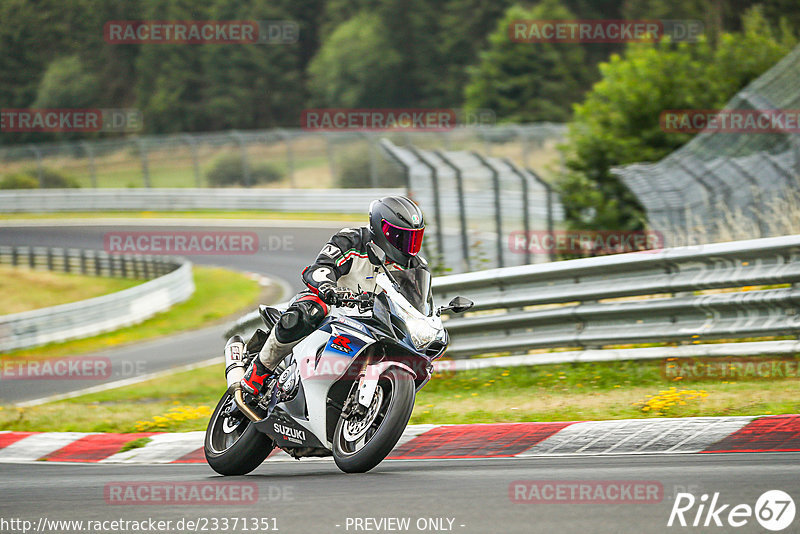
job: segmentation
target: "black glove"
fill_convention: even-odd
[[[331,305],[335,305],[337,301],[337,293],[335,284],[328,282],[323,282],[318,289],[318,294],[321,300],[327,304]]]

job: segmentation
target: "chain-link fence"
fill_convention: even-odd
[[[781,235],[797,232],[800,225],[800,140],[797,127],[775,131],[773,117],[779,114],[789,117],[800,114],[800,45],[777,64],[739,93],[730,101],[721,115],[748,117],[770,119],[768,128],[758,131],[757,126],[746,131],[720,130],[701,132],[688,143],[659,162],[652,164],[634,164],[613,170],[645,206],[650,226],[664,233],[668,246]]]
[[[440,271],[463,272],[553,260],[552,253],[531,248],[531,235],[535,232],[552,234],[555,224],[563,219],[563,208],[553,189],[533,171],[517,164],[508,158],[481,155],[478,151],[458,150],[432,150],[411,146],[399,146],[384,138],[380,143],[388,158],[401,169],[410,195],[422,208],[426,215],[425,253]]]
[[[235,131],[220,133],[147,136],[108,140],[24,145],[0,147],[0,179],[17,173],[26,174],[46,186],[49,172],[62,174],[81,187],[114,188],[263,186],[301,188],[360,187],[390,187],[402,185],[402,176],[381,155],[378,143],[381,137],[389,137],[397,144],[418,146],[426,149],[479,150],[486,154],[511,158],[520,165],[541,168],[558,161],[555,147],[564,133],[563,125],[544,123],[520,126],[462,127],[442,132],[317,132],[302,130]]]

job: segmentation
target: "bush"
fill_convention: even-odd
[[[52,169],[44,168],[42,171],[42,187],[47,188],[79,188],[80,186],[78,182],[72,177],[61,173]],[[38,171],[31,169],[26,173],[38,178]]]
[[[30,168],[18,173],[7,175],[0,182],[0,189],[35,189],[40,187],[39,171],[34,168]],[[79,188],[80,186],[75,179],[58,171],[43,167],[41,175],[41,186],[44,188]]]
[[[4,176],[2,180],[0,180],[0,189],[35,189],[39,187],[39,183],[38,179],[25,173],[16,173]]]
[[[370,154],[367,148],[361,148],[346,152],[339,162],[336,170],[335,183],[338,188],[372,188]],[[403,187],[405,183],[404,173],[396,164],[389,162],[380,154],[374,154],[377,170],[377,187]]]
[[[226,154],[216,158],[209,168],[206,172],[206,178],[211,186],[219,187],[236,185],[245,186],[276,182],[282,178],[282,173],[274,166],[266,163],[260,164],[250,165],[250,184],[246,181],[242,157],[237,154]]]
[[[568,228],[604,230],[643,230],[647,216],[636,197],[611,171],[613,167],[630,163],[658,161],[690,140],[692,134],[664,132],[658,120],[663,110],[701,109],[720,109],[736,93],[791,51],[797,40],[784,25],[776,29],[764,19],[759,9],[753,8],[743,16],[744,33],[720,35],[715,48],[705,39],[692,43],[630,43],[622,56],[615,54],[599,66],[603,79],[595,84],[582,103],[576,105],[566,144],[563,148],[567,169],[558,180]]]

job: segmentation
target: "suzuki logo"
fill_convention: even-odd
[[[351,339],[342,335],[340,335],[333,339],[331,343],[333,348],[342,352],[349,353],[353,350],[350,346]]]
[[[305,432],[294,428],[282,425],[278,423],[274,423],[273,427],[276,433],[283,435],[284,437],[293,438],[305,441]]]

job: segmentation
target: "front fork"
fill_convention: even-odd
[[[417,373],[404,363],[390,360],[368,365],[367,365],[360,377],[357,390],[357,404],[360,410],[365,412],[371,404],[377,388],[381,375],[388,369],[393,367],[402,369],[408,372],[414,380],[417,378]]]

